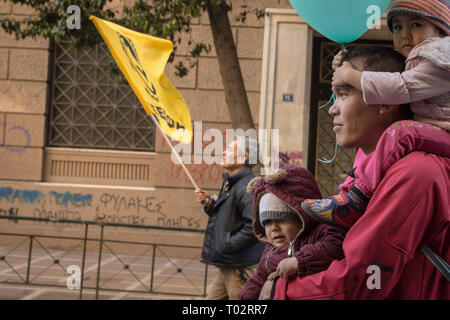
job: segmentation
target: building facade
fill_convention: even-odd
[[[155,226],[159,229],[132,232],[127,238],[134,240],[160,241],[164,243],[201,245],[204,234],[180,231],[168,232],[161,228],[204,230],[207,218],[194,196],[194,188],[180,166],[173,163],[169,147],[154,126],[129,87],[113,81],[103,69],[108,63],[108,50],[103,46],[77,52],[70,49],[68,43],[37,39],[18,40],[0,30],[0,216],[34,217],[55,220],[99,220],[120,224]],[[291,162],[304,166],[315,174],[324,195],[332,194],[351,166],[354,154],[339,149],[336,161],[329,165],[318,162],[316,158],[333,156],[335,140],[327,108],[317,109],[329,99],[331,92],[331,62],[341,45],[328,41],[308,26],[294,11],[287,0],[270,1],[264,0],[252,1],[252,8],[266,8],[268,14],[261,19],[249,14],[245,23],[237,22],[235,18],[248,1],[235,0],[230,18],[237,51],[254,122],[257,128],[279,129],[280,151],[288,155]],[[166,68],[166,74],[182,94],[188,106],[193,121],[201,121],[201,133],[195,136],[203,139],[203,132],[211,127],[223,131],[231,126],[207,14],[195,21],[190,34],[184,35],[174,63]],[[187,164],[196,183],[211,193],[218,192],[222,178],[222,171],[218,164]],[[200,57],[196,66],[183,78],[174,77],[174,64],[189,59],[190,47],[187,40],[210,42],[212,51]],[[42,233],[51,232],[71,235],[73,229],[49,223],[41,223],[38,228],[23,221],[0,220],[0,230],[17,229]],[[381,30],[369,30],[355,45],[390,44],[390,35],[383,20]],[[26,16],[33,13],[29,8],[3,1],[0,5],[0,14]],[[204,147],[210,142],[200,141]]]

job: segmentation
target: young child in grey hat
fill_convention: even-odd
[[[319,224],[301,209],[301,202],[305,199],[313,196],[320,196],[320,191],[311,173],[302,167],[288,167],[279,170],[273,175],[255,178],[248,184],[247,192],[254,194],[253,211],[253,230],[257,238],[267,244],[255,273],[247,282],[238,298],[248,300],[269,299],[274,281],[279,277],[288,278],[295,275],[304,276],[326,270],[333,260],[343,258],[342,244],[345,234],[342,228],[337,228],[323,224]]]

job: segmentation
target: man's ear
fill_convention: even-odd
[[[385,114],[393,111],[395,107],[399,107],[398,106],[392,105],[380,105],[379,109],[379,113],[381,114]]]

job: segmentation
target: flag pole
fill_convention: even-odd
[[[159,129],[166,142],[167,142],[170,147],[172,151],[176,156],[184,170],[191,182],[195,188],[195,189],[199,189],[199,188],[188,170],[187,169],[177,151],[173,147],[171,142],[163,131],[161,127],[156,119],[153,114],[150,114],[150,116],[155,124]]]

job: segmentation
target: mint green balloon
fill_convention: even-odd
[[[354,41],[364,34],[372,25],[374,25],[383,14],[391,0],[289,0],[296,12],[313,28],[327,38],[335,42],[342,43],[349,43]]]

